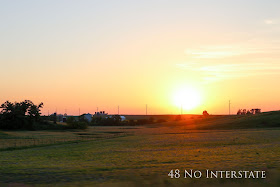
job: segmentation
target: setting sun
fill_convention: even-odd
[[[196,107],[201,104],[201,96],[199,92],[194,88],[188,87],[190,88],[182,88],[178,90],[175,92],[173,100],[174,100],[174,104],[178,107],[182,107],[182,109],[189,110],[190,110]]]

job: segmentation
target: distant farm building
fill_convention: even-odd
[[[125,121],[126,119],[126,117],[124,116],[120,116],[121,121]]]
[[[101,117],[101,118],[109,116],[107,115],[109,114],[104,112],[106,111],[102,111],[98,112],[95,112],[94,117]]]
[[[89,113],[82,115],[84,116],[84,120],[85,119],[89,122],[91,122],[92,118],[93,115]]]
[[[59,114],[57,115],[58,119],[59,122],[63,122],[63,117],[65,117],[61,114]]]

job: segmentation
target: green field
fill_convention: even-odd
[[[219,185],[244,186],[280,186],[280,141],[279,112],[273,112],[254,116],[217,116],[206,118],[199,116],[189,116],[180,121],[170,121],[163,123],[157,123],[140,126],[123,126],[91,127],[87,130],[73,131],[0,131],[0,186],[51,186],[55,185],[60,186],[141,186],[145,185],[156,186],[215,186]],[[189,170],[191,169],[204,171],[208,169],[213,170],[266,170],[267,179],[193,179],[187,178],[171,179],[167,176],[171,169]]]

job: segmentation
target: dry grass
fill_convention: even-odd
[[[110,133],[98,131],[98,132],[92,131],[94,132],[88,131],[80,131],[76,130],[78,131],[4,131],[0,132],[0,150],[15,149],[29,147],[58,144],[63,143],[68,143],[80,141],[86,141],[102,139],[111,138],[119,136],[123,136],[125,134],[122,132],[114,133]]]
[[[54,144],[49,146],[7,151],[0,151],[0,185],[17,184],[56,186],[145,186],[218,186],[278,186],[280,182],[279,178],[280,168],[280,128],[231,130],[197,130],[186,125],[187,120],[179,122],[156,124],[146,126],[130,127],[91,127],[85,131],[74,131],[60,132],[40,131],[32,132],[28,131],[8,132],[2,132],[1,136],[17,137],[21,141],[30,140],[25,137],[33,137],[44,140],[58,139],[70,141],[66,144]],[[171,169],[194,169],[203,171],[207,169],[216,170],[266,170],[268,179],[262,180],[249,179],[231,180],[215,179],[211,180],[201,179],[197,180],[189,179],[170,179],[167,175]],[[71,142],[72,138],[80,138],[90,136],[92,140],[77,142]],[[5,142],[13,139],[6,138]]]

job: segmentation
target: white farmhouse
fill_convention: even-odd
[[[92,118],[92,114],[88,113],[89,114],[84,114],[84,118],[89,122],[91,122]]]

